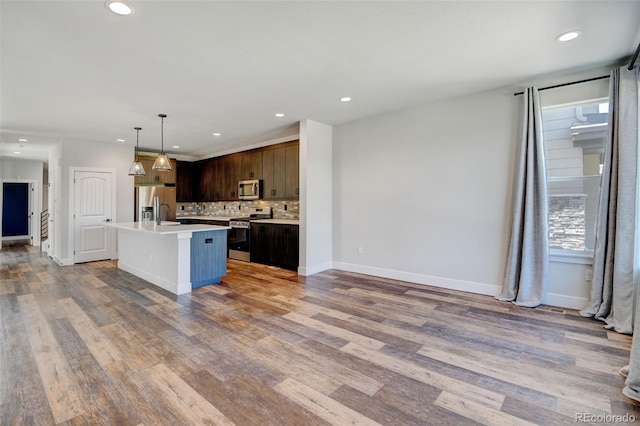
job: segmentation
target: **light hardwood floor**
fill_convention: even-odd
[[[383,424],[389,425],[526,424],[574,424],[580,415],[628,415],[640,420],[640,406],[621,395],[624,380],[617,372],[628,360],[631,338],[604,330],[602,323],[580,317],[577,312],[550,308],[526,309],[481,296],[332,270],[306,278],[289,271],[230,260],[229,272],[220,285],[199,288],[189,295],[175,296],[116,268],[115,262],[106,261],[59,268],[36,249],[11,247],[0,250],[0,424],[56,424],[171,425],[226,424],[248,425]]]

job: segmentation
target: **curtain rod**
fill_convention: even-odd
[[[550,89],[562,87],[571,85],[603,79],[611,77],[608,75],[604,76],[596,77],[567,83],[550,86],[539,89],[539,91],[542,91]],[[629,65],[628,70],[631,71],[634,67],[637,59],[640,52],[640,42],[633,56]],[[518,92],[513,94],[515,96],[521,95],[525,92]]]
[[[555,85],[541,88],[538,90],[541,91],[562,87],[576,84],[588,82],[607,78],[611,77],[608,75],[604,75],[606,76],[601,76],[572,82]],[[518,92],[513,94],[516,96],[524,94],[524,92]]]

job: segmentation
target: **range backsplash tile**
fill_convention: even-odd
[[[247,215],[248,207],[271,207],[273,218],[280,219],[299,219],[299,200],[280,200],[270,201],[258,200],[256,201],[219,202],[183,203],[179,202],[176,204],[177,208],[177,216],[207,216],[230,217],[242,217]]]

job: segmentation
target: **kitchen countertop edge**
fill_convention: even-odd
[[[230,217],[226,217],[206,216],[195,216],[191,215],[193,216],[176,216],[176,220],[181,220],[192,219],[199,220],[218,221],[225,221],[227,222],[234,218]]]
[[[143,232],[152,234],[161,235],[179,234],[180,233],[191,232],[214,231],[232,229],[227,226],[201,224],[169,225],[157,225],[153,224],[144,226],[139,222],[127,222],[125,223],[115,223],[112,225],[119,229]]]
[[[295,225],[299,225],[299,219],[286,219],[272,218],[270,219],[251,219],[251,223],[259,223],[280,224]],[[198,220],[219,221],[225,221],[227,222],[237,217],[227,217],[205,216],[177,216],[175,220],[192,219]]]
[[[299,220],[295,219],[254,219],[256,220],[251,220],[252,223],[258,223],[277,224],[298,225],[299,225]]]

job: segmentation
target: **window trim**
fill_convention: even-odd
[[[593,265],[594,250],[586,250],[582,252],[578,252],[570,250],[562,249],[557,249],[549,249],[549,261],[557,263],[567,263],[574,264]]]

